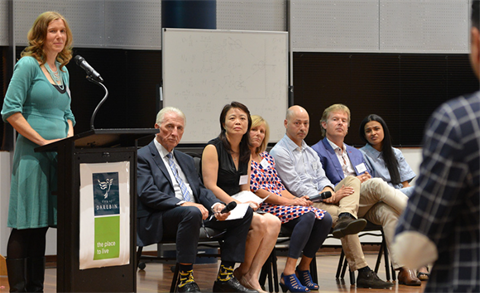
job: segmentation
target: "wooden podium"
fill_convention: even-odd
[[[35,148],[36,152],[50,152],[54,151],[58,153],[58,180],[57,203],[57,292],[136,292],[136,176],[137,140],[143,137],[150,136],[158,132],[158,129],[150,128],[135,129],[93,129],[45,146]],[[80,164],[98,163],[123,162],[130,161],[129,184],[130,191],[129,198],[130,223],[129,228],[129,261],[127,265],[109,266],[97,268],[81,269],[79,257],[80,243]]]

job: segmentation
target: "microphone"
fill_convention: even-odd
[[[233,201],[228,204],[227,205],[225,208],[220,211],[220,213],[227,213],[234,209],[237,205],[238,204],[234,201]]]
[[[102,82],[104,81],[103,79],[98,72],[95,71],[86,61],[82,56],[78,55],[77,54],[74,58],[76,64],[83,69],[84,69],[88,76],[92,78],[96,81],[98,82]]]
[[[332,195],[330,191],[325,191],[325,192],[311,196],[309,196],[309,199],[313,202],[321,202],[326,199],[331,197],[331,195]]]

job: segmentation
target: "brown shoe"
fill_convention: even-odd
[[[402,267],[399,272],[398,277],[398,282],[399,284],[403,284],[409,286],[419,286],[421,285],[421,281],[417,278],[413,270],[412,270]]]

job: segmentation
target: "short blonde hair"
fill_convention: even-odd
[[[341,111],[347,113],[348,117],[348,127],[350,126],[351,116],[350,111],[348,107],[342,104],[333,104],[324,110],[323,114],[320,121],[320,125],[323,138],[324,137],[326,136],[326,130],[322,127],[322,122],[327,122],[329,116],[332,112]]]
[[[266,150],[269,140],[269,132],[270,132],[268,123],[261,116],[257,115],[253,115],[251,116],[252,120],[252,124],[251,129],[257,127],[261,126],[263,124],[265,128],[265,135],[264,140],[263,140],[261,145],[255,150],[255,153],[258,154]]]
[[[46,61],[46,54],[44,50],[44,46],[47,35],[48,26],[52,21],[60,19],[64,22],[66,33],[66,41],[63,49],[57,56],[56,61],[60,62],[60,70],[67,64],[68,64],[72,57],[72,52],[73,38],[71,30],[67,21],[61,14],[55,11],[46,11],[39,15],[30,29],[27,36],[29,44],[29,46],[25,48],[21,54],[21,57],[27,56],[31,56],[35,58],[43,65]]]

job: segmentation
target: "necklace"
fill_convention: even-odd
[[[232,158],[234,161],[235,163],[237,161],[238,157],[236,152],[232,152],[231,154]]]
[[[62,90],[64,89],[64,86],[62,80],[62,75],[57,65],[56,68],[56,72],[53,72],[49,66],[48,63],[45,63],[45,67],[52,79],[58,87]]]

